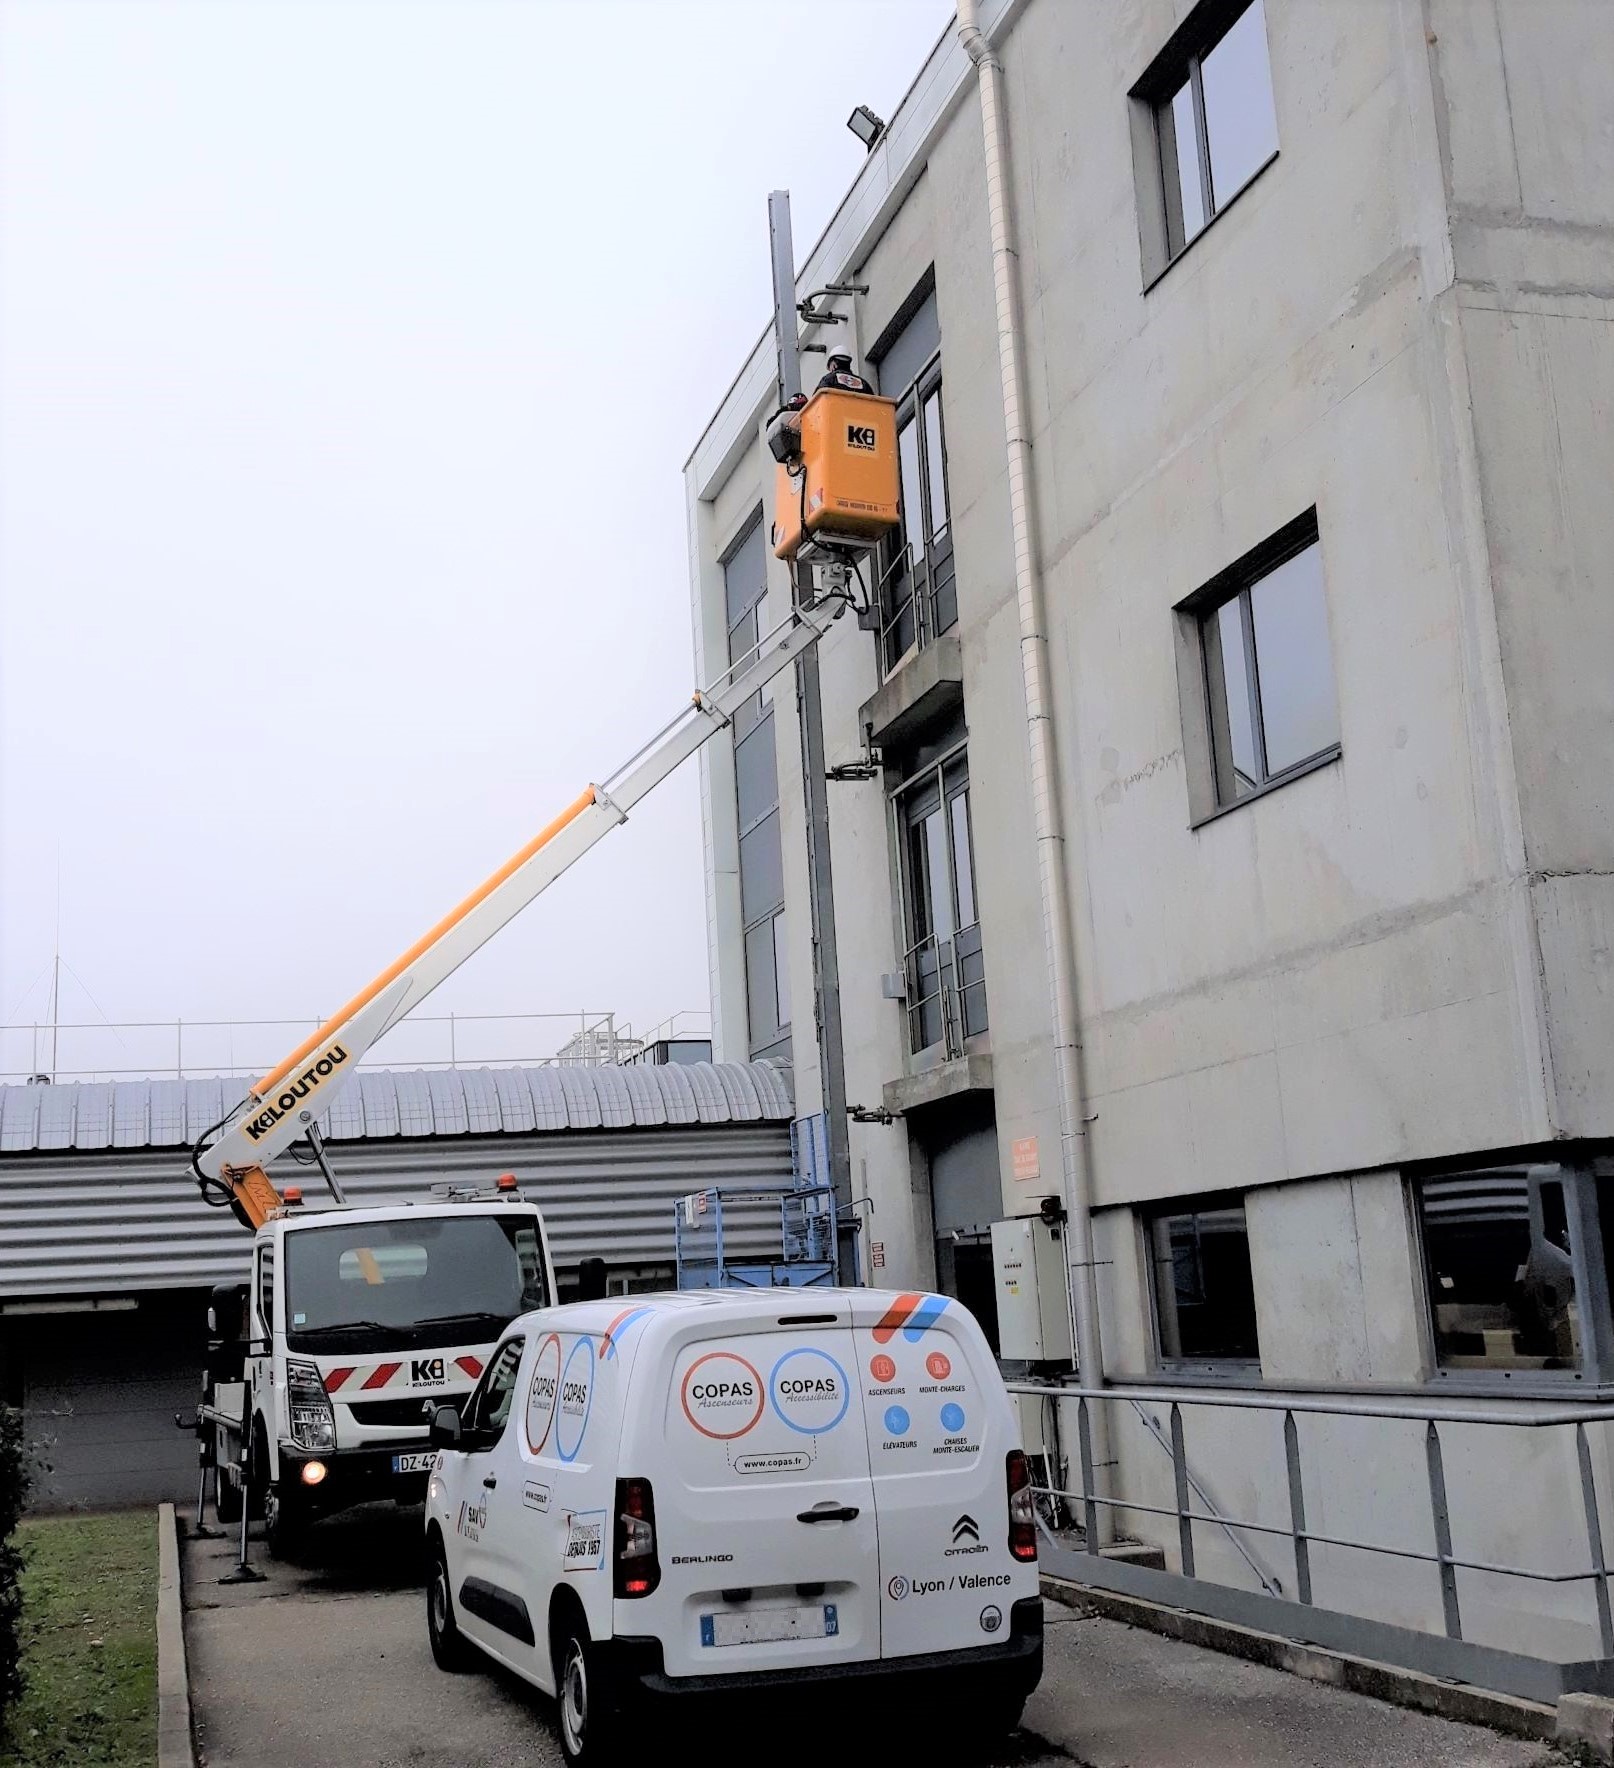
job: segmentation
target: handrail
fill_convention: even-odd
[[[1008,1380],[1008,1391],[1037,1397],[1216,1406],[1223,1408],[1393,1419],[1406,1421],[1544,1428],[1577,1424],[1614,1424],[1614,1403],[1527,1413],[1441,1408],[1438,1401],[1395,1405],[1343,1395],[1330,1399],[1177,1386],[1119,1385],[1096,1387],[1072,1383],[1039,1383]],[[1514,1405],[1551,1404],[1523,1399]]]
[[[1019,1380],[1005,1383],[1011,1393],[1049,1402],[1075,1403],[1081,1487],[1068,1490],[1055,1462],[1049,1469],[1062,1483],[1035,1486],[1038,1492],[1071,1501],[1084,1511],[1085,1562],[1099,1582],[1100,1517],[1126,1511],[1176,1520],[1181,1573],[1155,1573],[1213,1612],[1238,1589],[1223,1579],[1200,1579],[1195,1570],[1194,1524],[1214,1526],[1227,1534],[1264,1587],[1268,1584],[1232,1532],[1290,1538],[1299,1607],[1313,1609],[1311,1550],[1316,1545],[1428,1564],[1438,1570],[1445,1639],[1459,1648],[1464,1638],[1457,1572],[1464,1569],[1551,1585],[1592,1585],[1603,1662],[1614,1661],[1614,1611],[1587,1425],[1614,1425],[1614,1404],[1568,1406],[1526,1401],[1507,1410],[1450,1404],[1440,1399],[1385,1401],[1353,1395],[1323,1397],[1137,1384],[1107,1385]],[[1491,1427],[1516,1431],[1573,1428],[1587,1557],[1571,1570],[1549,1570],[1461,1555],[1455,1550],[1441,1435],[1441,1426]],[[1320,1416],[1422,1425],[1433,1550],[1327,1532],[1309,1525],[1297,1418]],[[1183,1409],[1201,1408],[1281,1414],[1289,1515],[1284,1523],[1220,1514],[1189,1470]],[[1174,1493],[1171,1506],[1111,1494],[1098,1492],[1092,1407],[1103,1400],[1133,1406],[1154,1439],[1160,1441],[1159,1425],[1142,1414],[1144,1405],[1168,1408]],[[1070,1558],[1071,1575],[1080,1578],[1084,1553]]]

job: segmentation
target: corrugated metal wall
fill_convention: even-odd
[[[332,1162],[352,1203],[427,1196],[433,1184],[487,1182],[503,1170],[517,1173],[526,1195],[544,1208],[556,1263],[564,1268],[591,1254],[621,1265],[672,1263],[674,1202],[681,1194],[713,1184],[788,1183],[791,1170],[788,1124],[767,1121],[725,1124],[353,1144],[332,1150]],[[243,1271],[248,1237],[228,1211],[204,1206],[179,1151],[101,1150],[10,1155],[0,1166],[0,1298],[121,1294],[237,1280]],[[739,1249],[759,1252],[777,1244],[776,1213],[752,1208],[734,1221]],[[300,1180],[311,1204],[325,1197],[319,1173],[282,1160],[274,1171],[278,1185]]]

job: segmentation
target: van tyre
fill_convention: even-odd
[[[602,1768],[617,1761],[621,1727],[618,1695],[605,1657],[589,1638],[585,1622],[579,1617],[559,1619],[554,1638],[559,1732],[563,1753],[571,1768]]]
[[[441,1540],[433,1542],[427,1573],[427,1621],[429,1642],[434,1660],[439,1668],[450,1673],[461,1673],[471,1667],[471,1651],[457,1625],[446,1556]]]
[[[970,1709],[962,1718],[960,1742],[966,1751],[972,1754],[994,1752],[1020,1724],[1028,1693],[1021,1691],[1011,1692],[983,1692],[972,1703]]]

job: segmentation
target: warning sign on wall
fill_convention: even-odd
[[[1011,1154],[1013,1177],[1019,1183],[1038,1179],[1041,1175],[1038,1141],[1035,1136],[1016,1139],[1011,1144]]]
[[[876,1269],[884,1268],[885,1262],[885,1249],[883,1241],[874,1241],[870,1242],[871,1262],[872,1267]]]

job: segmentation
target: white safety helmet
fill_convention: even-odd
[[[853,358],[853,353],[849,346],[839,343],[829,345],[827,352],[827,364],[832,367],[838,363],[844,363],[849,372]]]

